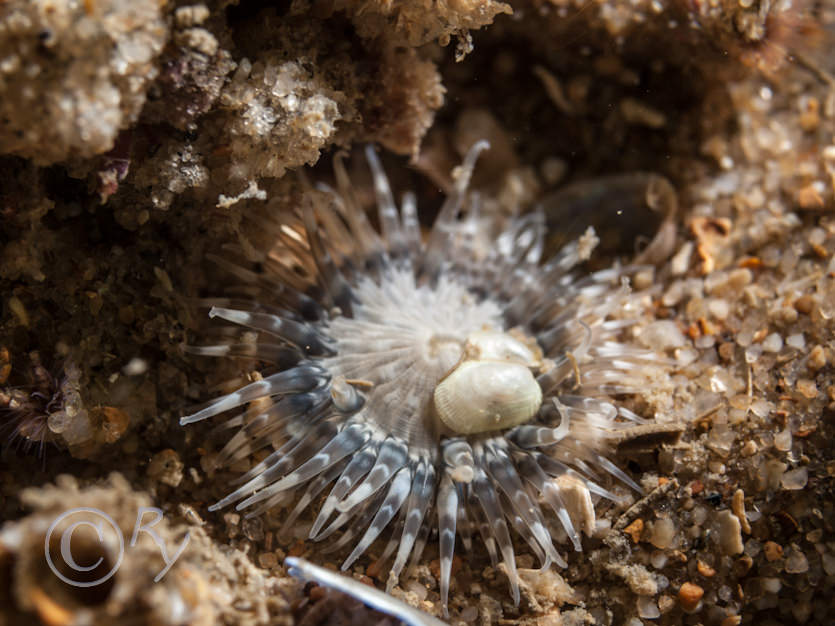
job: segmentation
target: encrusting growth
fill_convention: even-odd
[[[255,514],[279,504],[294,505],[285,528],[329,489],[310,531],[312,541],[342,533],[325,551],[354,546],[342,569],[350,567],[388,526],[392,532],[381,559],[393,558],[387,588],[394,587],[408,560],[418,561],[433,528],[439,531],[441,600],[446,612],[456,534],[469,551],[473,535],[480,536],[494,565],[503,561],[515,602],[520,601],[512,535],[527,544],[544,566],[566,563],[552,542],[555,531],[581,550],[579,531],[591,534],[595,524],[593,497],[619,499],[601,485],[601,469],[637,491],[639,486],[601,454],[610,436],[645,420],[613,403],[611,396],[646,390],[661,363],[655,353],[619,342],[623,329],[635,323],[640,310],[624,279],[634,268],[614,268],[579,277],[571,270],[588,257],[596,242],[592,231],[544,261],[545,219],[538,212],[500,221],[480,211],[481,199],[467,188],[478,154],[488,146],[482,141],[472,146],[428,235],[422,237],[414,195],[406,193],[398,209],[376,154],[368,147],[379,215],[378,231],[359,207],[344,169],[336,163],[337,191],[320,185],[331,200],[326,207],[309,203],[277,228],[277,244],[265,257],[262,275],[236,268],[237,276],[261,287],[267,299],[234,309],[232,301],[218,301],[209,314],[256,332],[258,339],[192,349],[199,354],[251,357],[274,363],[276,372],[220,398],[180,422],[188,424],[238,409],[226,424],[239,429],[218,455],[219,464],[234,462],[278,442],[277,448],[244,476],[241,486],[212,507],[212,511],[234,504]],[[561,524],[553,526],[540,505],[552,510]]]

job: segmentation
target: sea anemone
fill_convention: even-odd
[[[623,334],[641,318],[640,298],[628,286],[629,267],[615,267],[582,276],[575,270],[597,243],[592,230],[545,261],[546,227],[541,211],[500,219],[485,211],[480,196],[467,189],[478,154],[488,145],[482,141],[471,147],[430,230],[422,233],[414,195],[406,193],[399,210],[374,149],[367,149],[377,203],[379,230],[368,220],[340,163],[335,168],[338,191],[320,184],[328,203],[308,202],[277,226],[277,244],[264,258],[262,274],[236,268],[237,277],[259,286],[267,299],[239,306],[232,301],[216,301],[209,314],[247,329],[242,340],[192,349],[199,354],[248,357],[273,362],[275,370],[180,420],[189,424],[238,409],[225,425],[239,428],[218,455],[218,464],[228,464],[269,446],[277,447],[247,473],[236,490],[211,507],[213,511],[232,504],[256,514],[278,504],[296,504],[285,522],[288,527],[330,487],[309,532],[312,541],[343,533],[327,550],[354,545],[342,568],[350,568],[387,526],[393,528],[382,559],[394,557],[387,583],[390,591],[410,558],[417,562],[432,531],[437,528],[440,553],[440,596],[446,614],[456,534],[469,551],[474,533],[480,536],[494,565],[503,562],[514,600],[520,601],[513,538],[526,543],[544,566],[567,564],[554,545],[552,533],[581,549],[580,531],[590,535],[595,529],[595,499],[621,500],[603,485],[607,474],[639,492],[639,485],[603,455],[610,441],[645,420],[613,402],[612,397],[647,390],[661,361],[653,352],[622,342]],[[553,524],[542,508],[551,508],[560,524]]]

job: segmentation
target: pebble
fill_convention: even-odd
[[[766,541],[763,547],[763,552],[765,555],[765,560],[770,563],[780,558],[783,554],[783,548],[780,544],[773,541]]]
[[[122,368],[122,372],[127,376],[138,376],[147,372],[148,368],[148,362],[145,360],[138,357],[134,357]]]
[[[735,348],[733,342],[724,342],[720,344],[718,349],[719,355],[724,361],[729,362],[733,359]]]
[[[718,291],[727,285],[729,277],[726,271],[716,271],[707,276],[704,281],[704,287],[706,292],[711,293]]]
[[[643,596],[637,598],[637,608],[639,617],[645,619],[657,619],[661,614],[661,613],[657,604],[652,597],[647,597]]]
[[[746,348],[745,353],[745,359],[746,363],[753,364],[759,359],[762,354],[763,350],[762,344],[752,344]]]
[[[812,399],[818,396],[818,390],[814,380],[807,379],[798,379],[795,386],[798,392],[806,398]]]
[[[798,350],[803,350],[806,346],[804,337],[803,333],[799,333],[790,335],[786,339],[786,344],[790,347],[794,348]]]
[[[705,507],[701,506],[693,508],[693,514],[692,518],[695,525],[699,526],[703,524],[707,520],[708,511]]]
[[[663,549],[670,547],[676,532],[675,524],[669,518],[663,518],[653,522],[650,541],[656,548]]]
[[[703,350],[713,347],[715,345],[716,339],[714,335],[705,335],[698,337],[694,340],[694,344],[696,348]]]
[[[253,517],[255,518],[249,518],[244,520],[242,526],[243,533],[248,540],[252,541],[260,541],[264,539],[265,535],[261,518]]]
[[[808,469],[805,467],[801,467],[796,469],[785,472],[781,479],[781,484],[784,490],[799,490],[804,488],[808,481]]]
[[[784,306],[775,310],[772,314],[772,318],[779,320],[785,323],[790,324],[796,321],[798,317],[797,311],[793,308],[788,306]]]
[[[823,347],[818,344],[812,348],[809,354],[808,361],[809,366],[814,372],[824,367],[827,363],[826,355]]]
[[[708,305],[708,309],[712,316],[720,321],[726,319],[729,313],[729,305],[727,301],[723,299],[712,299]]]
[[[749,440],[741,447],[740,454],[744,457],[750,457],[758,452],[758,446],[753,440]]]
[[[728,276],[728,287],[736,291],[737,291],[750,284],[753,280],[753,273],[748,268],[740,268],[730,272]]]
[[[668,561],[667,555],[661,550],[654,550],[650,556],[650,563],[654,568],[659,569],[664,568]]]
[[[680,302],[684,294],[684,286],[682,281],[674,281],[672,284],[663,295],[661,301],[664,306],[674,306]]]
[[[749,539],[745,544],[745,554],[753,558],[755,558],[762,550],[763,546],[755,539]]]
[[[101,429],[105,443],[113,443],[121,438],[129,426],[130,420],[130,416],[124,411],[115,407],[105,406],[94,410],[101,418]],[[182,471],[179,471],[179,478],[173,475],[172,480],[177,480],[177,486],[182,478]],[[179,463],[179,456],[175,458]]]
[[[11,296],[7,301],[8,308],[18,319],[19,324],[25,327],[29,327],[29,317],[24,304],[17,296]]]
[[[791,450],[792,444],[792,435],[790,430],[787,428],[782,431],[774,435],[774,446],[777,450],[785,452]]]
[[[407,582],[405,586],[406,590],[415,594],[419,601],[422,601],[426,599],[428,594],[428,590],[426,586],[419,581],[414,579]],[[475,610],[475,607],[467,607],[471,608]],[[464,615],[462,611],[462,620]],[[477,617],[477,613],[473,618]]]
[[[147,472],[150,477],[154,478],[160,482],[173,487],[178,487],[183,478],[183,472],[184,466],[177,452],[172,449],[165,449],[154,455],[148,465]]]
[[[835,576],[835,555],[831,554],[822,554],[822,564],[824,572],[829,576]]]
[[[790,574],[799,574],[807,572],[809,569],[808,559],[802,551],[793,546],[786,556],[785,565],[785,571]]]
[[[735,339],[736,343],[741,347],[746,348],[750,346],[753,340],[753,332],[749,330],[744,330],[737,333]]]
[[[692,241],[686,241],[671,260],[670,265],[672,274],[677,276],[685,273],[689,267],[694,245]]]
[[[559,182],[568,171],[568,165],[564,160],[554,157],[546,157],[540,165],[540,172],[547,185],[552,186]]]
[[[765,463],[764,473],[767,489],[775,489],[779,488],[783,474],[786,470],[788,466],[784,463],[776,459],[772,459]],[[774,438],[776,439],[779,434]]]
[[[288,550],[287,555],[290,556],[299,557],[303,555],[306,549],[305,545],[303,541],[298,541],[292,545]]]
[[[710,578],[714,576],[716,572],[715,569],[710,566],[702,560],[697,560],[697,570],[699,574],[707,578]]]
[[[694,611],[699,604],[704,594],[704,590],[699,586],[689,582],[684,582],[679,590],[678,599],[680,604],[685,611]]]
[[[814,305],[814,299],[809,295],[804,295],[797,298],[794,303],[794,307],[799,313],[808,314],[811,312]]]
[[[684,347],[679,349],[675,352],[678,367],[682,368],[696,361],[700,355],[700,351],[688,347]]]
[[[664,350],[670,348],[676,348],[685,345],[686,339],[682,332],[679,329],[675,322],[668,320],[660,320],[648,324],[643,330],[638,338],[641,343],[645,346],[657,350]]]
[[[777,333],[771,333],[764,339],[762,343],[762,347],[764,351],[774,353],[778,352],[782,349],[783,345],[783,338]]]
[[[274,552],[265,552],[258,555],[258,560],[259,564],[262,568],[269,569],[276,567],[278,563],[277,558]]]
[[[473,606],[469,606],[463,609],[459,617],[462,621],[467,622],[473,622],[477,619],[478,615],[478,609]]]
[[[658,605],[659,609],[662,614],[666,613],[673,609],[675,601],[671,596],[665,594],[661,594],[658,599]]]
[[[175,19],[178,26],[185,27],[203,23],[209,16],[209,9],[203,4],[198,4],[193,6],[187,6],[179,7],[174,13]]]
[[[770,402],[764,399],[757,399],[752,402],[750,406],[751,411],[758,417],[763,418],[767,417],[773,409],[774,407]]]
[[[739,519],[728,509],[719,512],[717,519],[719,528],[719,543],[724,553],[731,556],[743,553],[744,547],[741,531],[741,525]]]
[[[751,399],[745,394],[737,394],[729,399],[729,404],[732,408],[742,410],[746,410],[750,407]]]
[[[736,561],[733,565],[733,571],[735,576],[739,578],[746,576],[751,569],[753,565],[753,558],[745,554]]]
[[[641,539],[644,527],[644,523],[642,519],[638,518],[631,523],[625,528],[624,527],[624,532],[630,536],[636,545]]]

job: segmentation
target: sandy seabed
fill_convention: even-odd
[[[253,373],[256,364],[188,356],[182,345],[201,342],[207,327],[197,299],[218,294],[230,278],[207,259],[232,245],[246,252],[267,246],[258,216],[291,210],[304,200],[307,180],[332,180],[332,160],[342,150],[360,201],[372,205],[370,179],[358,149],[376,142],[396,191],[414,190],[420,207],[435,211],[451,183],[450,172],[476,139],[490,140],[472,181],[500,216],[542,207],[548,216],[552,246],[594,224],[602,240],[591,266],[628,259],[666,223],[663,253],[634,280],[654,294],[638,341],[673,354],[670,386],[626,401],[636,412],[682,428],[681,439],[623,442],[611,457],[645,489],[624,506],[598,507],[598,528],[579,554],[565,549],[569,568],[539,572],[534,557],[519,547],[522,602],[513,606],[503,572],[491,568],[485,551],[457,555],[449,608],[452,624],[831,624],[835,619],[835,456],[835,54],[835,7],[827,0],[797,2],[518,2],[510,6],[489,0],[452,3],[384,2],[159,2],[155,0],[8,0],[0,5],[0,431],[4,438],[0,466],[0,624],[369,624],[393,621],[344,596],[289,579],[281,563],[290,554],[335,568],[342,561],[306,540],[308,517],[290,537],[278,537],[284,509],[251,519],[231,511],[207,512],[252,461],[215,471],[210,460],[219,447],[209,425],[181,428],[177,418]],[[165,565],[152,535],[143,533],[107,584],[84,589],[63,584],[49,569],[42,552],[49,524],[75,506],[106,510],[129,544],[141,507],[159,507],[165,519],[155,529],[170,551],[190,536],[185,550],[161,582],[152,581]],[[431,540],[420,566],[392,594],[432,614],[440,614],[437,549]],[[646,207],[640,172],[663,176],[676,198],[661,214]],[[349,574],[384,588],[386,571],[376,544]]]

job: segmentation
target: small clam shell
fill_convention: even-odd
[[[471,434],[509,428],[528,421],[538,411],[542,401],[542,391],[529,368],[521,364],[504,361],[463,361],[436,386],[434,394],[435,410],[442,423],[457,434]]]
[[[538,360],[533,351],[521,341],[504,332],[484,330],[471,333],[467,338],[465,349],[468,355],[472,359],[487,361],[505,361],[522,364],[528,367],[534,366]]]

